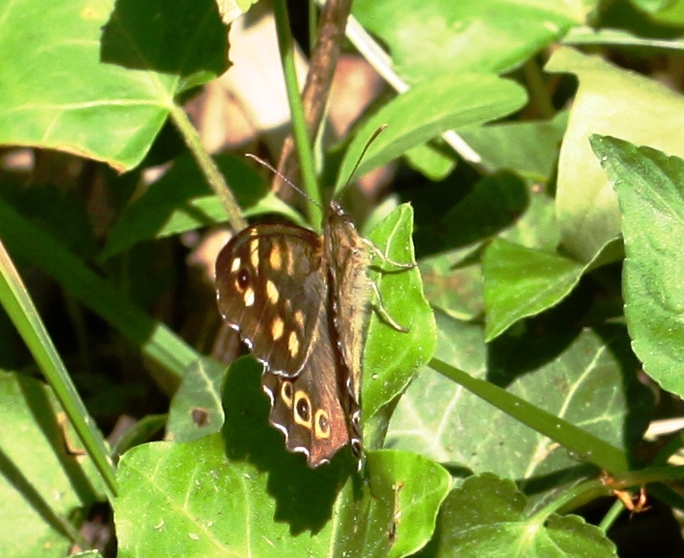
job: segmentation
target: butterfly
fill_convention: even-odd
[[[327,462],[343,447],[350,443],[353,455],[360,460],[362,453],[361,415],[360,399],[363,351],[368,320],[371,289],[378,290],[368,275],[371,260],[369,249],[397,267],[409,268],[415,265],[392,262],[358,233],[350,216],[333,200],[325,213],[322,236],[293,224],[258,224],[249,226],[234,236],[219,253],[216,264],[216,283],[218,307],[227,325],[237,331],[256,359],[263,363],[262,387],[271,400],[270,423],[284,433],[288,451],[304,453],[311,468]],[[397,329],[405,331],[388,316],[387,321]]]

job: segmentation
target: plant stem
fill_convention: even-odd
[[[624,506],[620,500],[616,500],[613,504],[608,512],[601,521],[597,527],[605,533],[612,526],[619,516],[624,510]]]
[[[293,135],[295,144],[299,159],[305,191],[313,202],[307,204],[309,221],[315,228],[320,225],[322,217],[320,192],[317,184],[312,150],[308,135],[303,106],[299,92],[295,66],[293,42],[285,0],[274,0],[273,4],[281,58],[292,119]]]
[[[559,443],[585,460],[613,474],[625,473],[629,466],[624,452],[590,433],[526,401],[487,381],[474,378],[464,372],[453,367],[434,357],[428,365],[434,370],[451,379],[515,419],[529,426],[541,434]]]
[[[529,89],[531,93],[531,98],[532,102],[536,107],[542,118],[550,119],[555,115],[555,110],[549,96],[548,88],[545,83],[536,61],[533,57],[524,64],[522,70]]]
[[[183,109],[173,103],[170,108],[170,116],[179,130],[186,144],[196,160],[200,169],[205,176],[210,186],[219,198],[228,216],[232,228],[236,232],[246,227],[247,223],[242,214],[238,204],[229,187],[214,161],[204,148],[197,132]]]
[[[610,489],[602,479],[593,479],[581,483],[563,492],[556,498],[535,513],[530,519],[530,521],[542,523],[552,514],[557,513],[572,502],[579,500],[583,502],[589,498],[589,494],[594,499],[599,494],[610,495]]]

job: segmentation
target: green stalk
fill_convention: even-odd
[[[629,467],[624,452],[586,431],[522,399],[491,383],[477,379],[437,359],[431,359],[429,366],[443,375],[451,379],[507,414],[545,436],[557,442],[583,459],[614,475],[626,472]]]
[[[109,492],[110,499],[116,496],[117,491],[114,466],[112,462],[104,439],[90,416],[52,342],[26,289],[24,284],[3,244],[0,239],[0,300],[8,315],[22,337],[71,422],[88,455],[93,461]]]
[[[562,508],[567,507],[571,508],[578,507],[575,505],[570,506],[571,502],[581,501],[583,503],[595,498],[600,494],[606,495],[610,493],[610,488],[600,479],[593,479],[581,483],[563,492],[534,514],[529,520],[543,524],[549,516],[555,513],[559,513]]]
[[[236,200],[214,161],[204,148],[197,132],[183,109],[173,103],[169,108],[171,118],[179,130],[186,144],[196,160],[200,169],[204,174],[210,186],[218,197],[227,214],[234,232],[244,229],[247,225]]]
[[[317,184],[313,154],[308,134],[304,111],[297,80],[294,56],[294,45],[285,0],[274,0],[273,4],[281,58],[292,119],[293,135],[295,145],[298,156],[304,184],[304,190],[313,203],[307,204],[309,221],[315,227],[319,227],[322,220],[321,201],[320,192]]]
[[[620,515],[624,510],[624,506],[620,500],[616,500],[601,521],[597,527],[605,533],[613,525]]]
[[[541,116],[546,119],[551,119],[555,114],[555,109],[549,95],[548,88],[544,82],[544,79],[536,61],[533,57],[525,63],[522,68],[524,76],[531,93],[531,101],[537,108]]]

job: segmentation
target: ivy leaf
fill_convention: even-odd
[[[26,145],[56,149],[106,162],[120,172],[132,168],[142,160],[174,105],[174,96],[220,75],[226,67],[226,35],[214,0],[146,1],[128,0],[110,1],[65,2],[54,0],[38,3],[21,0],[5,8],[0,23],[0,51],[13,53],[3,61],[3,77],[0,81],[0,144]]]
[[[556,514],[526,514],[526,497],[516,489],[514,481],[500,479],[489,472],[467,478],[461,486],[453,490],[445,502],[440,515],[439,556],[457,556],[461,558],[479,558],[483,556],[523,556],[531,558],[582,558],[588,556],[595,558],[617,558],[615,546],[598,527],[587,524],[584,519],[576,515],[560,516]]]
[[[681,279],[684,272],[681,250],[684,237],[684,161],[647,147],[637,147],[616,138],[593,136],[592,145],[617,193],[622,214],[622,228],[625,246],[624,282],[625,314],[635,353],[644,364],[644,370],[668,391],[684,396],[684,380],[681,373],[682,340],[684,336],[684,326],[682,322],[684,291]]]

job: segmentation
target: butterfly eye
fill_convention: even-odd
[[[282,385],[281,390],[281,395],[284,401],[288,407],[292,408],[293,388],[292,383],[288,381],[284,381]]]
[[[244,289],[249,285],[250,281],[250,275],[247,269],[243,267],[239,271],[237,277],[237,283],[240,289]]]
[[[318,439],[330,437],[330,423],[328,414],[322,409],[316,411],[314,424],[315,426],[315,435]]]
[[[306,397],[302,397],[297,400],[296,407],[296,412],[302,421],[308,423],[310,419],[310,413],[309,402]]]

